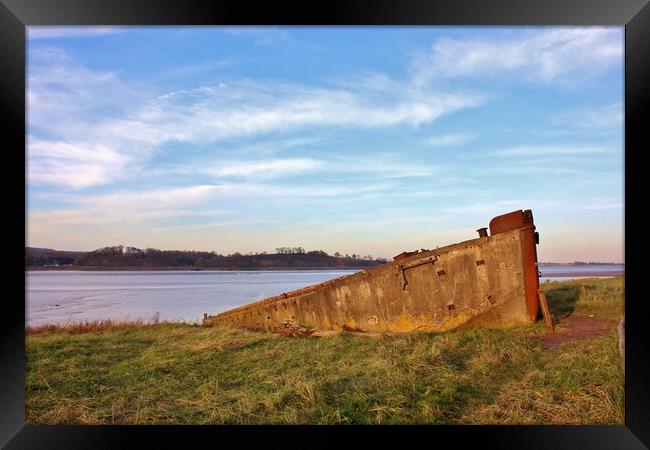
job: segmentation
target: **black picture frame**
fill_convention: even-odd
[[[644,167],[641,159],[650,147],[646,130],[650,124],[650,7],[647,0],[477,0],[341,1],[312,4],[307,2],[291,3],[208,0],[0,0],[0,107],[5,140],[4,151],[16,160],[4,167],[5,192],[14,203],[4,222],[12,226],[4,237],[8,262],[4,271],[10,283],[18,292],[5,295],[1,317],[0,360],[0,444],[12,449],[35,448],[100,448],[137,447],[187,448],[198,438],[215,445],[238,445],[291,446],[328,447],[356,441],[365,446],[384,445],[440,445],[441,441],[449,441],[455,446],[473,444],[482,448],[571,449],[638,449],[650,446],[650,394],[648,390],[650,375],[646,317],[647,296],[641,285],[641,260],[645,249],[643,228],[644,202],[633,208],[635,197],[642,198],[647,191],[641,172]],[[25,179],[25,117],[26,25],[223,25],[600,25],[625,27],[625,199],[626,320],[625,426],[481,426],[331,427],[213,426],[38,426],[25,424],[25,327],[24,294],[24,274],[19,272],[24,253],[25,223],[15,219],[26,214],[26,197],[17,188]]]

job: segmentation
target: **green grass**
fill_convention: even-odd
[[[579,424],[623,424],[624,389],[615,327],[606,335],[564,344],[547,351],[537,339],[546,332],[542,321],[532,325],[499,330],[475,329],[443,333],[417,333],[379,338],[339,335],[320,338],[289,338],[279,335],[231,329],[164,323],[149,325],[114,326],[32,330],[27,335],[26,409],[28,423],[127,424],[223,423],[320,424],[403,424],[412,423],[443,424],[487,423],[496,424],[568,423]],[[622,277],[544,284],[548,300],[556,321],[574,314],[617,320],[623,312],[624,281]]]

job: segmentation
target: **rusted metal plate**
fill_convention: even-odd
[[[530,322],[536,321],[539,305],[539,300],[537,292],[539,288],[539,274],[537,264],[536,242],[539,242],[539,234],[535,232],[535,227],[533,221],[532,210],[520,210],[495,217],[490,221],[489,226],[491,235],[507,232],[518,229],[521,233],[522,257],[522,261],[527,310]]]
[[[393,261],[399,261],[407,258],[413,255],[418,254],[418,251],[414,251],[408,252],[409,251],[405,251],[401,253],[400,254],[393,257]]]
[[[526,210],[527,214],[521,210],[520,210],[494,217],[489,223],[490,235],[493,235],[517,229],[528,225],[532,225],[532,214],[530,210]]]

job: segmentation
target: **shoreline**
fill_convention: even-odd
[[[209,272],[213,271],[236,272],[260,272],[313,270],[318,271],[340,271],[344,270],[355,271],[365,270],[376,266],[362,266],[350,267],[346,266],[304,267],[247,267],[243,268],[237,267],[150,267],[134,266],[117,266],[113,267],[99,266],[77,266],[73,267],[67,266],[65,267],[26,267],[24,272],[51,272],[55,271],[66,272]],[[611,270],[600,270],[596,267],[587,271],[569,270],[560,271],[556,269],[544,270],[539,270],[543,274],[540,278],[563,277],[577,277],[581,278],[613,276],[612,277],[625,275],[625,269]]]
[[[615,271],[600,271],[596,270],[587,271],[583,271],[565,272],[555,271],[543,272],[541,278],[560,277],[573,277],[578,278],[601,277],[608,277],[625,276],[625,270]]]

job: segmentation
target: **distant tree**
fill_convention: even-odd
[[[97,253],[101,254],[112,255],[122,254],[123,252],[124,246],[120,245],[116,246],[99,248],[92,253]]]
[[[334,253],[334,256],[338,258],[342,256],[341,255],[338,251]]]

